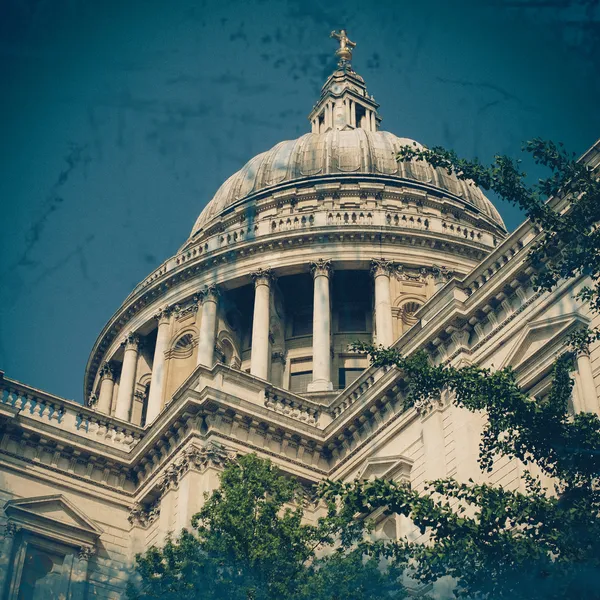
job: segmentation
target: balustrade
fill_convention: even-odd
[[[112,418],[76,403],[46,393],[2,377],[0,381],[0,405],[5,405],[16,409],[23,417],[41,422],[45,422],[59,430],[101,442],[118,449],[127,451],[132,449],[141,440],[142,430],[135,427],[124,427],[122,423],[115,422]]]

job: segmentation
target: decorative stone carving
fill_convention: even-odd
[[[15,523],[11,521],[8,521],[5,525],[4,529],[4,533],[3,531],[5,537],[14,537],[21,529],[21,527]]]
[[[145,528],[152,524],[160,516],[160,505],[158,501],[150,505],[143,505],[139,503],[134,504],[131,508],[128,517],[128,521],[133,525],[140,526]]]
[[[453,277],[454,273],[445,266],[439,266],[435,265],[431,267],[431,273],[436,284],[444,284]]]
[[[220,444],[212,441],[203,446],[198,446],[192,445],[187,447],[179,459],[167,467],[162,476],[159,486],[162,493],[178,487],[181,478],[186,472],[192,468],[202,471],[210,466],[222,468],[234,457],[233,453]]]
[[[256,272],[251,273],[251,277],[255,285],[255,286],[264,285],[270,286],[275,280],[275,276],[271,268],[259,268]]]
[[[131,348],[137,350],[140,344],[140,337],[136,334],[130,331],[123,340],[121,344],[125,346],[125,349]]]
[[[391,275],[396,269],[395,263],[384,258],[379,259],[371,259],[371,274],[375,277],[382,275]]]
[[[92,408],[96,406],[98,402],[98,397],[95,393],[91,393],[88,398],[87,406],[92,407]]]
[[[114,380],[115,374],[115,369],[114,364],[109,361],[103,363],[99,370],[100,378],[108,378]]]
[[[173,306],[173,311],[175,315],[176,320],[180,321],[185,319],[197,313],[198,309],[198,304],[200,301],[199,295],[194,295],[192,302],[183,308],[178,305]]]
[[[207,301],[215,302],[216,303],[220,295],[220,291],[216,285],[206,285],[199,293],[200,300],[203,305]]]
[[[81,561],[88,561],[96,552],[95,548],[91,546],[82,546],[79,551],[78,554],[78,559]]]
[[[319,259],[315,262],[310,262],[310,270],[314,277],[321,276],[330,277],[333,271],[331,260]]]

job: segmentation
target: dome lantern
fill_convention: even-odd
[[[351,65],[352,49],[357,45],[348,39],[346,30],[342,29],[339,33],[334,31],[330,35],[338,40],[340,45],[335,54],[340,58],[337,69],[329,77],[323,86],[319,100],[308,117],[312,128],[312,133],[323,133],[330,130],[346,130],[361,129],[371,132],[377,131],[381,120],[377,110],[379,106],[367,92],[364,79],[353,70]]]

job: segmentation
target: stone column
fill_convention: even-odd
[[[139,349],[139,337],[131,332],[124,340],[125,348],[122,369],[120,378],[115,417],[125,421],[129,420],[132,406]]]
[[[391,303],[390,276],[394,267],[393,263],[384,259],[373,259],[371,262],[371,272],[374,278],[375,294],[375,307],[376,335],[377,343],[386,347],[391,346],[394,341]]]
[[[260,269],[251,275],[255,285],[255,297],[252,332],[251,359],[251,374],[263,379],[267,379],[269,366],[269,336],[270,314],[270,289],[273,276],[271,269]]]
[[[162,408],[164,376],[165,374],[165,354],[168,349],[170,334],[171,312],[170,307],[164,307],[155,317],[158,322],[158,329],[152,367],[152,373],[146,415],[146,425],[150,424],[156,419]]]
[[[73,561],[71,571],[71,579],[69,587],[70,591],[69,600],[84,600],[87,596],[87,580],[88,564],[91,558],[95,553],[95,548],[88,546],[82,546],[77,555],[73,555]]]
[[[19,531],[21,527],[10,521],[6,523],[2,536],[0,539],[0,593],[7,585],[6,581],[10,574],[12,576],[11,562],[13,555],[15,537]]]
[[[330,334],[331,325],[329,281],[332,269],[330,260],[321,259],[311,265],[311,269],[314,279],[313,329],[313,380],[308,386],[308,391],[327,391],[333,389],[331,377]]]
[[[212,368],[214,361],[214,354],[217,318],[217,306],[219,293],[218,288],[214,285],[204,287],[200,295],[202,305],[197,358],[197,364]]]
[[[98,411],[103,413],[109,415],[111,410],[115,379],[114,366],[109,362],[104,362],[100,369],[100,387],[97,408]]]
[[[593,413],[598,414],[599,410],[597,393],[589,354],[589,351],[580,351],[577,355],[577,368],[580,380],[580,387],[582,394],[582,399],[583,409]]]

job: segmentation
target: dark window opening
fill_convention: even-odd
[[[339,368],[339,386],[342,390],[353,383],[360,375],[365,369],[359,368]]]
[[[366,331],[366,316],[364,308],[357,308],[341,306],[338,313],[338,328],[340,332],[362,332]]]

